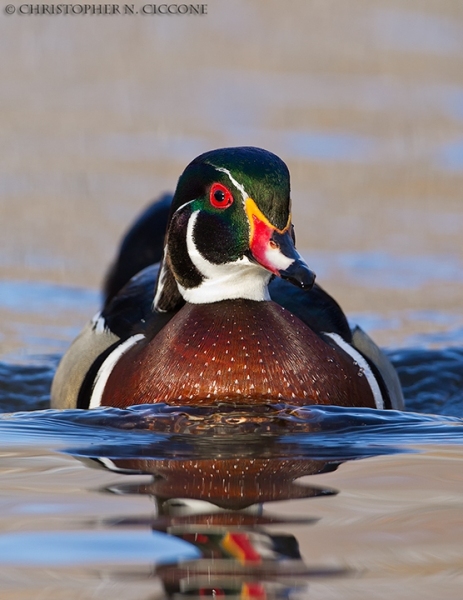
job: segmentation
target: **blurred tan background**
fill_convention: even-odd
[[[26,279],[97,288],[122,233],[143,206],[160,192],[173,189],[180,172],[195,155],[211,148],[230,145],[260,145],[280,155],[291,168],[295,223],[299,246],[320,279],[348,311],[418,309],[460,312],[463,296],[463,3],[459,0],[209,0],[205,16],[102,16],[0,15],[1,89],[0,278]]]

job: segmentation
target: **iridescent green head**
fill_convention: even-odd
[[[175,281],[179,294],[186,300],[194,303],[213,302],[225,299],[246,298],[257,300],[268,300],[267,286],[272,274],[288,279],[303,288],[311,288],[315,277],[295,250],[290,208],[290,181],[288,167],[277,156],[265,150],[252,147],[238,147],[215,150],[201,155],[189,164],[180,178],[175,192],[166,239],[165,256],[156,292],[155,305],[156,310],[170,310],[173,302],[182,300],[174,295]]]

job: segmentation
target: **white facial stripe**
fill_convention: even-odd
[[[194,199],[191,200],[186,202],[175,210],[174,213],[174,214],[181,210],[182,209],[189,204],[193,203],[196,200]]]
[[[242,298],[260,301],[271,299],[267,288],[271,273],[262,267],[250,262],[247,257],[243,257],[233,262],[222,264],[214,264],[205,259],[196,248],[193,237],[194,227],[200,211],[195,211],[190,217],[187,228],[187,248],[189,256],[195,267],[205,278],[199,287],[191,288],[185,288],[177,283],[180,292],[186,301],[193,303],[209,303],[229,299]]]
[[[138,334],[129,338],[124,342],[115,348],[115,349],[105,360],[101,366],[96,376],[90,401],[89,409],[97,408],[101,405],[101,401],[105,386],[114,367],[121,357],[140,340],[146,337],[142,334]]]
[[[215,169],[226,174],[235,187],[239,190],[242,196],[243,202],[245,202],[249,196],[245,190],[242,184],[239,183],[226,168],[220,167],[215,167]]]
[[[324,334],[332,338],[345,352],[351,356],[362,370],[367,379],[374,397],[376,408],[380,410],[384,410],[384,401],[377,381],[368,363],[362,355],[342,338],[339,334],[323,332]]]
[[[187,234],[186,238],[187,244],[187,250],[190,257],[193,263],[200,272],[202,272],[197,263],[198,260],[200,262],[204,260],[197,249],[194,242],[193,237],[193,233],[194,227],[200,211],[196,209],[192,214],[188,221],[187,228]]]

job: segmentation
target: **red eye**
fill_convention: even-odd
[[[234,199],[230,191],[223,185],[219,183],[215,183],[211,186],[210,193],[210,201],[211,205],[217,208],[223,209],[228,207],[232,204]]]

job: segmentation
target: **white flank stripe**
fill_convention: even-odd
[[[101,401],[105,386],[114,367],[120,358],[133,346],[140,340],[146,337],[142,334],[138,334],[129,338],[124,342],[115,348],[115,349],[105,360],[101,366],[96,376],[90,401],[89,409],[97,408],[101,405]]]
[[[362,355],[349,344],[339,335],[335,333],[322,332],[326,335],[332,338],[345,352],[351,356],[363,371],[366,377],[372,391],[377,409],[384,410],[384,401],[377,381],[368,363]]]
[[[116,472],[126,473],[131,470],[130,469],[126,469],[115,466],[117,465],[111,459],[104,457],[98,457],[97,459],[93,459],[100,463],[107,469],[111,471]]]

